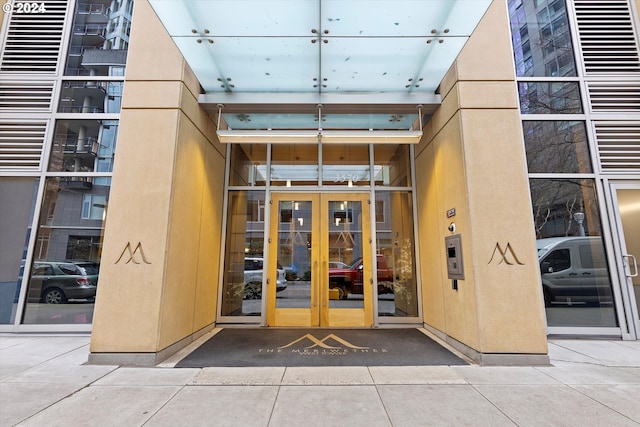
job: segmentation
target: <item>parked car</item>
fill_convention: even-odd
[[[329,261],[329,268],[332,269],[348,268],[348,265],[345,263],[338,261]]]
[[[72,262],[35,261],[33,267],[29,285],[28,302],[42,302],[48,304],[58,304],[65,303],[70,299],[90,299],[95,297],[96,293],[96,287],[91,281],[85,270]]]
[[[541,272],[544,300],[547,307],[560,304],[566,305],[581,304],[598,304],[605,303],[609,304],[613,302],[610,277],[601,236],[588,236],[586,237],[561,237],[541,239],[537,241],[538,256]]]
[[[329,289],[337,288],[339,292],[339,299],[346,299],[349,294],[363,294],[363,269],[362,256],[355,259],[352,263],[344,268],[329,268]],[[394,283],[393,270],[387,264],[387,258],[382,254],[377,254],[377,268],[378,294],[389,293],[393,293],[393,281]]]
[[[260,299],[262,295],[263,265],[263,258],[245,258],[244,275],[244,288],[243,299]],[[277,266],[276,293],[286,289],[287,285],[287,281],[285,277],[285,271],[278,261]]]
[[[77,261],[73,260],[75,261],[70,261],[80,267],[89,278],[91,282],[96,287],[99,275],[99,270],[100,266],[98,263],[91,261]]]

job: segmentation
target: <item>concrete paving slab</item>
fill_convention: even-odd
[[[467,367],[451,367],[454,371],[470,384],[502,384],[506,385],[511,384],[557,384],[560,382],[533,367],[485,367],[469,366]]]
[[[79,365],[83,365],[88,363],[89,346],[88,344],[73,350],[69,351],[45,362],[48,364],[52,364],[60,366]]]
[[[1,381],[17,373],[22,372],[31,368],[31,365],[16,365],[6,364],[0,363],[0,381]]]
[[[87,385],[111,372],[117,368],[116,366],[71,366],[61,367],[56,365],[46,364],[41,364],[26,370],[15,374],[3,380],[3,382],[36,383],[65,383],[83,385]]]
[[[322,386],[318,387],[296,386],[282,386],[278,395],[269,425],[274,426],[303,426],[307,427],[346,426],[360,426],[375,427],[390,426],[391,424],[383,405],[374,386]]]
[[[0,352],[0,359],[2,363],[15,364],[27,364],[34,365],[46,362],[72,351],[88,345],[89,341],[89,337],[59,337],[40,337],[29,340],[17,345],[2,349]]]
[[[19,426],[52,427],[136,426],[140,426],[145,422],[171,399],[181,388],[174,386],[142,387],[124,387],[110,386],[108,387],[88,387],[38,413],[24,422]]]
[[[191,381],[200,371],[199,369],[182,369],[148,368],[135,368],[123,367],[112,372],[96,381],[91,385],[96,386],[168,386],[173,385],[180,386],[185,385]]]
[[[584,394],[610,408],[631,419],[640,424],[640,406],[638,396],[640,396],[640,385],[586,385],[584,386],[573,386],[574,389]]]
[[[285,385],[365,385],[374,383],[367,367],[349,366],[343,366],[329,367],[324,366],[320,367],[287,367],[282,382]]]
[[[411,427],[427,425],[440,426],[514,426],[514,423],[481,395],[471,385],[381,385],[378,389],[383,403],[394,427]]]
[[[564,384],[582,385],[583,384],[640,384],[640,372],[635,372],[627,368],[610,367],[606,367],[594,365],[581,365],[577,366],[567,366],[545,367],[535,368],[540,371],[557,380]]]
[[[564,426],[638,426],[631,419],[590,398],[566,385],[479,385],[474,388],[519,426],[524,427],[530,426],[537,427],[544,425],[557,427]]]
[[[381,367],[371,366],[369,370],[375,384],[468,384],[452,367],[446,366],[414,366],[392,367]]]
[[[599,364],[599,360],[595,358],[585,354],[577,352],[554,342],[548,342],[548,352],[552,366],[566,365],[566,363]]]
[[[209,387],[189,386],[184,388],[166,405],[155,414],[144,426],[173,427],[187,425],[191,427],[203,426],[230,427],[242,426],[247,427],[263,427],[269,425],[269,420],[278,392],[278,386],[255,386],[251,387],[229,386]],[[282,425],[296,425],[289,422]]]
[[[15,335],[13,334],[2,334],[0,337],[0,350],[6,349],[14,346],[24,344],[39,339],[39,337],[37,336]]]
[[[634,346],[623,344],[623,341],[605,341],[583,340],[554,340],[554,345],[559,346],[581,355],[588,355],[589,358],[596,359],[598,363],[607,366],[640,366],[640,349]]]
[[[189,385],[271,385],[280,385],[285,371],[285,367],[255,367],[249,368],[227,367],[214,367],[212,368],[204,368],[190,381]]]
[[[77,391],[83,387],[77,384],[46,384],[46,387],[39,383],[8,383],[2,382],[0,386],[0,427],[12,426],[22,421]]]

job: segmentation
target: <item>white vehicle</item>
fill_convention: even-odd
[[[556,305],[595,304],[611,304],[613,300],[608,267],[601,236],[588,236],[586,237],[562,237],[548,238],[537,240],[537,246],[545,304],[548,307]]]
[[[243,299],[260,299],[262,295],[263,265],[263,258],[245,258],[244,275],[244,290]],[[286,289],[287,285],[284,268],[283,268],[278,261],[277,267],[276,293]]]

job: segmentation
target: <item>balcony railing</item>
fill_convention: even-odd
[[[104,109],[100,107],[87,107],[80,105],[72,105],[70,106],[60,106],[58,112],[63,113],[103,113]]]
[[[77,14],[100,14],[108,16],[110,9],[106,5],[98,4],[92,4],[80,3],[77,7]]]
[[[96,138],[91,137],[87,137],[81,140],[77,137],[71,136],[58,136],[54,138],[53,151],[56,152],[60,152],[66,154],[89,154],[96,156],[98,152],[100,145]]]
[[[65,177],[60,179],[60,186],[64,188],[80,190],[88,190],[92,189],[92,185],[93,177],[77,177]]]
[[[86,25],[77,25],[73,27],[73,33],[76,35],[96,35],[104,37],[106,33],[106,25],[98,24],[90,24]]]

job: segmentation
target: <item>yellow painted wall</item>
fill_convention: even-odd
[[[416,150],[416,171],[421,273],[423,286],[424,323],[481,353],[526,353],[543,354],[547,352],[544,313],[539,279],[522,131],[520,121],[506,5],[504,1],[494,1],[487,13],[441,84],[442,104],[425,129],[425,136]],[[456,292],[447,276],[444,240],[449,222],[454,222],[462,237],[465,280],[460,280]],[[497,244],[504,250],[508,243],[519,263],[507,252],[507,263],[499,253],[493,254]],[[457,213],[453,218],[446,218],[446,211],[455,208]]]
[[[198,105],[199,84],[146,0],[137,0],[135,9],[113,179],[110,197],[91,344],[92,353],[134,352],[149,353],[158,352],[215,322],[224,181],[224,149],[214,138],[215,128],[211,119]],[[129,242],[133,250],[139,242],[144,252],[133,253],[133,261],[125,248]]]

